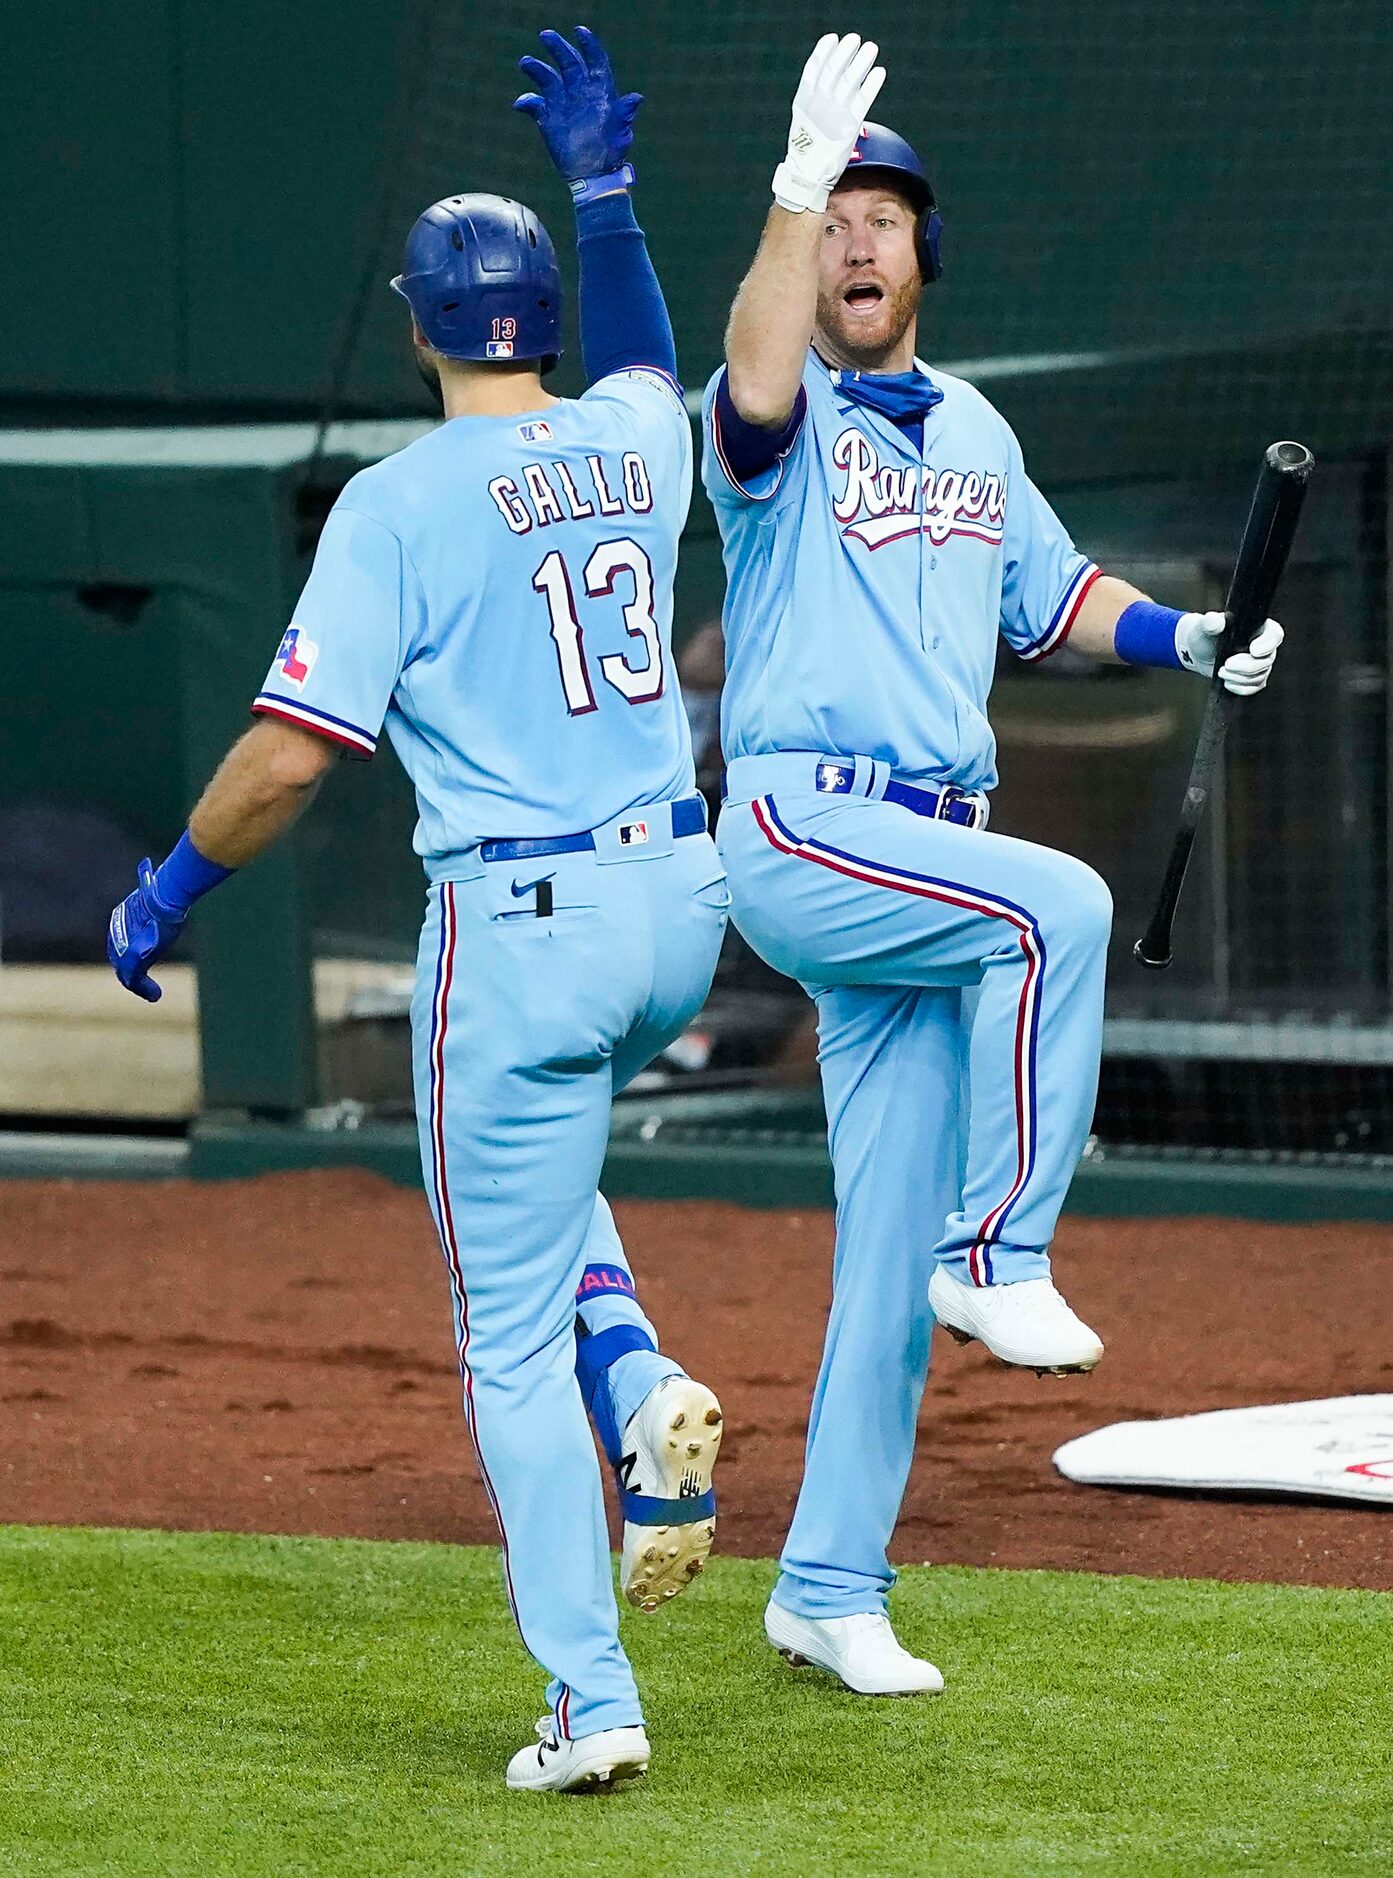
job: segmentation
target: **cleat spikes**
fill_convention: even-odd
[[[656,1510],[667,1516],[667,1524],[648,1526],[639,1518],[625,1517],[620,1579],[624,1599],[647,1613],[657,1609],[699,1577],[714,1538],[715,1521],[710,1510],[713,1468],[719,1454],[723,1414],[710,1388],[679,1374],[659,1382],[630,1418],[623,1435],[624,1456],[633,1455],[633,1463],[620,1477],[620,1485],[633,1499],[667,1502]]]

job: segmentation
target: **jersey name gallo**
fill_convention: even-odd
[[[625,513],[648,514],[654,507],[650,472],[641,454],[630,450],[623,454],[616,473],[613,463],[607,466],[599,453],[585,455],[584,468],[561,461],[526,463],[517,476],[496,476],[487,485],[489,494],[512,534],[520,536],[555,523],[585,520],[596,516],[611,517]]]
[[[938,546],[953,536],[963,536],[999,547],[1003,541],[1008,476],[917,464],[901,468],[882,466],[876,446],[859,428],[849,427],[837,437],[832,447],[832,463],[844,473],[844,485],[831,504],[844,536],[861,542],[872,551],[892,541],[924,533]]]

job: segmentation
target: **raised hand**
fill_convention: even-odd
[[[598,37],[583,25],[575,28],[575,47],[555,31],[543,31],[539,37],[553,63],[529,56],[519,60],[520,69],[536,88],[515,99],[514,108],[534,118],[556,169],[572,185],[619,170],[632,143],[634,118],[643,100],[639,93],[618,96],[607,52]]]
[[[773,190],[776,201],[789,211],[821,213],[851,156],[867,116],[885,80],[885,68],[875,65],[879,46],[854,34],[826,35],[817,43],[805,66],[793,103],[787,155],[774,173]]]

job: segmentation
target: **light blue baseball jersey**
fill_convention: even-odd
[[[451,859],[490,837],[565,835],[601,826],[630,809],[677,798],[694,788],[692,755],[671,653],[672,585],[692,484],[690,426],[677,388],[660,373],[646,368],[611,374],[581,396],[527,416],[459,416],[350,480],[326,522],[308,581],[253,710],[312,728],[361,758],[372,756],[383,724],[416,790],[420,817],[414,841],[432,880],[448,877]]]
[[[1023,658],[1040,658],[1062,642],[1098,569],[1075,549],[1061,523],[1026,475],[1018,442],[1004,419],[974,387],[944,372],[931,374],[943,397],[924,421],[922,450],[905,430],[844,394],[837,375],[810,350],[804,376],[808,411],[784,458],[742,487],[726,465],[715,403],[718,372],[705,392],[703,478],[722,532],[728,588],[724,615],[727,673],[721,723],[725,757],[803,750],[873,756],[907,778],[936,778],[974,790],[995,784],[995,740],[986,717],[999,631]]]

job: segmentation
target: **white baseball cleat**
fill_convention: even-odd
[[[684,1589],[704,1568],[715,1534],[715,1502],[711,1478],[721,1442],[723,1416],[718,1400],[710,1389],[680,1374],[657,1383],[627,1423],[618,1475],[624,1515],[620,1586],[627,1601],[650,1613]]]
[[[866,1695],[903,1696],[920,1693],[939,1694],[945,1683],[936,1666],[907,1652],[898,1642],[887,1617],[878,1613],[857,1614],[850,1617],[814,1620],[792,1614],[771,1601],[765,1609],[765,1632],[771,1644],[794,1667],[812,1664],[830,1671],[855,1693]]]
[[[1092,1371],[1104,1354],[1102,1341],[1069,1307],[1048,1277],[976,1288],[957,1279],[940,1264],[929,1279],[928,1298],[936,1318],[957,1341],[964,1343],[977,1339],[1004,1362],[1058,1375]]]
[[[510,1760],[506,1775],[506,1786],[513,1791],[602,1792],[646,1774],[651,1748],[642,1725],[606,1730],[575,1739],[560,1740],[555,1733],[554,1718],[550,1715],[537,1722],[538,1743],[519,1750]]]

